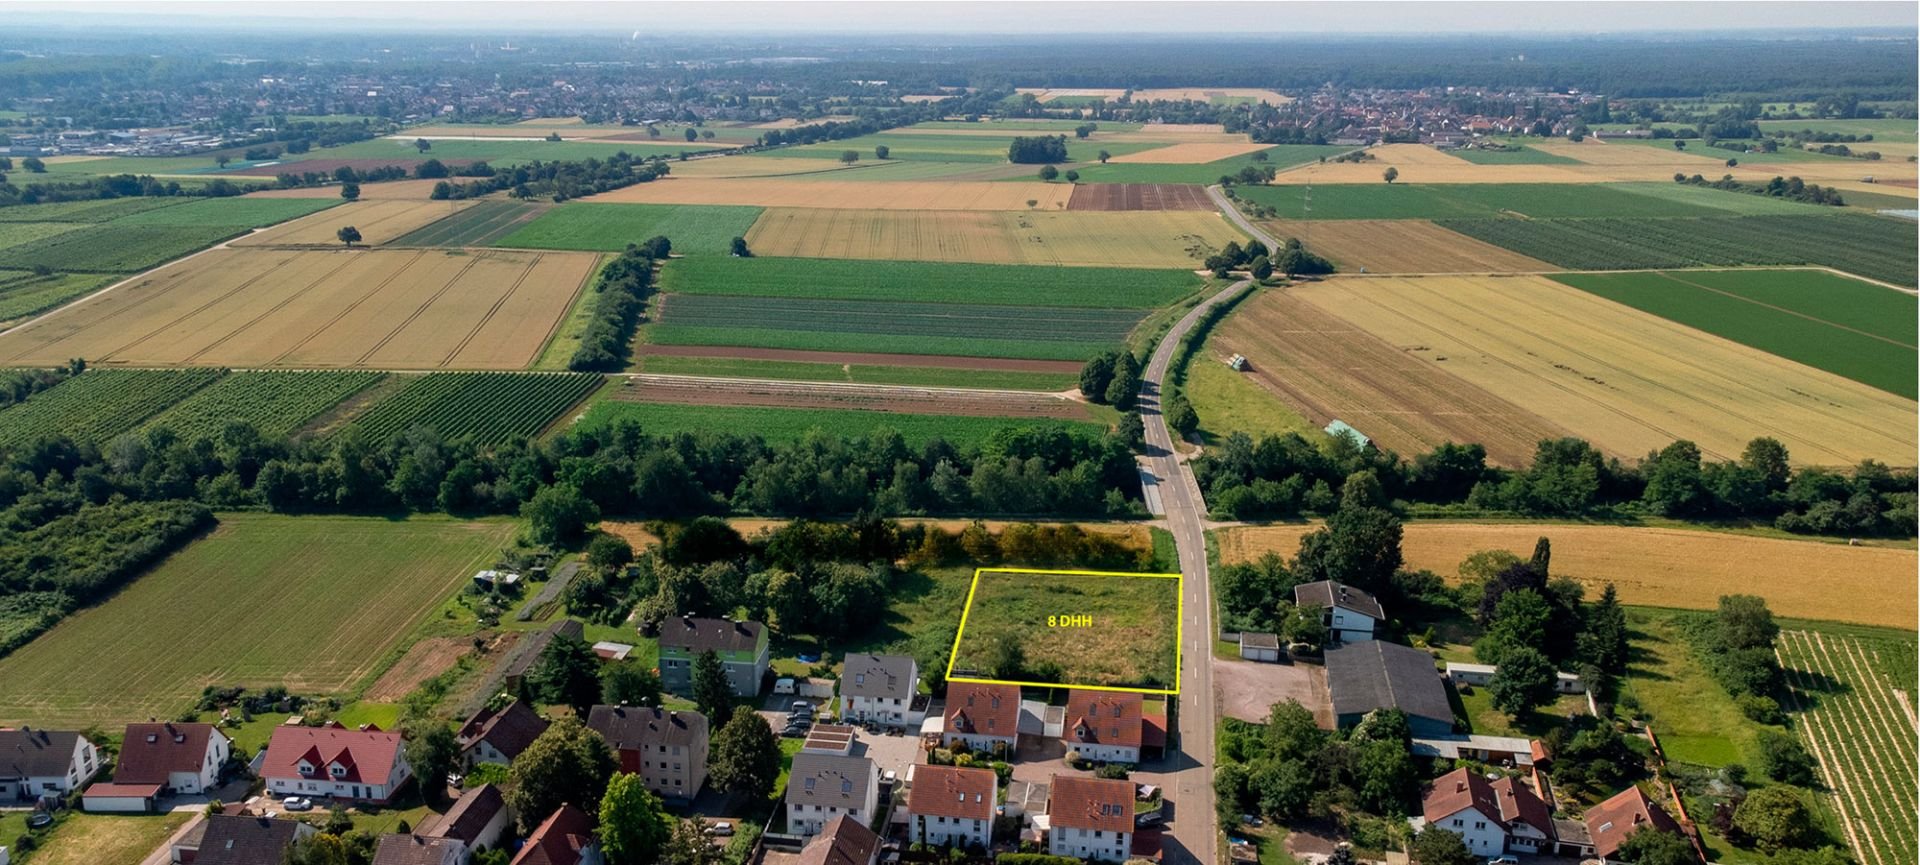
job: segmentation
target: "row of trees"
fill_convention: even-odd
[[[102,177],[44,182],[38,181],[17,185],[9,181],[7,175],[0,173],[0,207],[71,201],[110,199],[126,197],[163,197],[182,196],[205,197],[229,197],[269,188],[267,184],[237,184],[223,178],[192,186],[183,186],[176,181],[160,181],[151,176],[125,174]],[[40,160],[29,157],[22,162],[30,172]],[[11,166],[0,166],[1,173]]]
[[[1063,134],[1053,136],[1015,136],[1009,145],[1008,158],[1011,163],[1020,164],[1040,164],[1061,163],[1069,161],[1066,138]]]
[[[615,371],[625,368],[634,331],[643,313],[646,299],[651,289],[655,261],[667,258],[671,250],[671,242],[665,236],[656,236],[640,244],[629,244],[621,254],[603,267],[595,284],[589,321],[582,333],[579,346],[569,361],[569,368],[576,371]]]
[[[1709,187],[1726,191],[1743,192],[1827,206],[1844,206],[1845,202],[1838,189],[1805,183],[1800,177],[1783,178],[1778,176],[1763,184],[1745,183],[1734,179],[1731,174],[1724,175],[1720,180],[1708,182],[1700,173],[1690,176],[1675,172],[1674,181],[1681,184]],[[1728,160],[1730,165],[1736,160]]]
[[[213,525],[213,516],[205,506],[189,502],[116,502],[96,505],[72,499],[52,499],[10,509],[0,517],[0,656],[24,644],[75,609],[101,599]]]

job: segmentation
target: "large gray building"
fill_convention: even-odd
[[[1382,640],[1371,640],[1334,647],[1325,653],[1327,680],[1337,724],[1343,728],[1356,724],[1367,712],[1389,708],[1398,709],[1406,715],[1414,737],[1444,736],[1452,732],[1454,717],[1443,680],[1430,655],[1424,651]]]

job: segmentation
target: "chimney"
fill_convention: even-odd
[[[1466,785],[1464,781],[1456,781],[1456,793],[1463,792],[1466,790]]]

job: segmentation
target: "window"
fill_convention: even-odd
[[[1482,830],[1486,828],[1486,823],[1483,821],[1476,821],[1474,828],[1477,830]]]
[[[1456,818],[1452,820],[1452,825],[1455,827],[1460,827],[1464,825],[1463,820]]]

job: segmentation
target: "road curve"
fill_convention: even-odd
[[[1216,710],[1211,675],[1212,607],[1203,522],[1207,509],[1190,470],[1176,458],[1172,437],[1161,410],[1162,385],[1181,341],[1209,310],[1248,291],[1251,281],[1241,281],[1214,295],[1183,316],[1159,342],[1142,376],[1139,406],[1145,428],[1146,452],[1140,460],[1144,472],[1156,478],[1168,528],[1175,538],[1183,584],[1181,635],[1182,665],[1178,702],[1177,747],[1170,749],[1169,760],[1173,777],[1169,798],[1176,807],[1164,838],[1164,861],[1172,865],[1213,865],[1216,861],[1218,831],[1213,792]]]
[[[1269,251],[1279,250],[1283,245],[1269,234],[1252,224],[1225,195],[1223,189],[1218,184],[1206,187],[1206,192],[1223,214],[1243,232],[1266,245]]]

